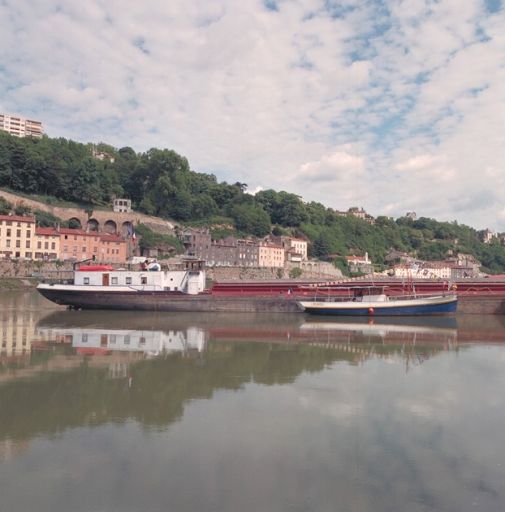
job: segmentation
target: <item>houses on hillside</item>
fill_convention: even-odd
[[[188,255],[205,260],[209,266],[223,266],[264,267],[283,268],[286,262],[302,262],[308,259],[307,241],[298,238],[282,236],[268,236],[261,240],[241,239],[231,236],[218,240],[213,240],[209,230],[186,228],[181,235],[181,239]]]

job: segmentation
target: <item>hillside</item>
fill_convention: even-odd
[[[187,159],[172,150],[154,148],[140,154],[128,147],[117,149],[104,144],[84,144],[60,138],[22,139],[0,132],[0,186],[11,190],[45,197],[50,201],[71,201],[84,208],[98,208],[109,204],[113,196],[130,198],[135,209],[146,214],[192,225],[208,225],[214,228],[216,237],[233,232],[239,235],[264,236],[272,230],[278,234],[284,233],[309,239],[311,255],[324,259],[333,258],[340,260],[349,254],[362,254],[366,251],[379,267],[385,265],[385,258],[391,248],[429,260],[441,259],[448,254],[464,253],[473,255],[482,262],[484,271],[498,273],[505,272],[505,249],[497,238],[487,245],[480,242],[476,230],[468,226],[425,218],[417,219],[378,217],[374,225],[357,218],[339,216],[337,212],[317,202],[304,202],[299,196],[283,191],[265,190],[253,195],[247,194],[247,184],[218,182],[215,175],[193,172]]]

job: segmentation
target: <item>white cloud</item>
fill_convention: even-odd
[[[215,172],[219,179],[246,182],[251,189],[282,188],[342,210],[358,203],[373,214],[401,215],[407,211],[505,231],[502,198],[505,194],[505,149],[503,127],[505,120],[505,67],[504,9],[489,14],[480,0],[391,0],[387,2],[349,0],[334,5],[320,0],[277,2],[277,11],[267,9],[260,0],[174,1],[149,0],[125,5],[117,0],[59,3],[54,0],[37,0],[29,4],[7,0],[0,5],[0,110],[42,119],[49,135],[108,142],[118,146],[129,145],[141,151],[154,146],[170,147],[187,156],[194,170]]]

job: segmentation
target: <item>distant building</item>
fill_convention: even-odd
[[[480,271],[471,265],[466,265],[455,262],[452,260],[446,260],[444,261],[431,261],[402,264],[395,265],[391,270],[394,276],[403,278],[420,279],[439,279],[452,280],[456,279],[477,277]]]
[[[259,243],[259,248],[258,255],[259,253],[258,264],[259,267],[272,267],[283,268],[285,261],[285,252],[284,248],[280,245],[275,244],[265,241]]]
[[[70,259],[79,260],[90,259],[94,257],[97,261],[109,263],[124,263],[127,259],[127,245],[125,240],[121,237],[116,235],[94,232],[90,232],[77,229],[62,228],[57,230],[60,236],[60,259],[65,260]]]
[[[373,271],[373,265],[366,252],[364,256],[358,256],[354,255],[348,256],[346,258],[350,273],[354,273],[371,274]]]
[[[114,212],[125,213],[130,213],[131,211],[131,199],[115,198],[113,201],[113,210]]]
[[[35,230],[34,253],[34,259],[39,260],[57,260],[60,256],[60,234],[56,228],[46,227],[36,227]]]
[[[230,236],[220,240],[213,240],[208,229],[194,229],[188,228],[182,233],[181,238],[182,242],[186,249],[186,255],[194,257],[206,261],[208,266],[234,266],[255,267],[259,266],[259,251],[257,242],[245,239],[239,239]]]
[[[307,261],[308,257],[308,246],[307,241],[299,238],[290,237],[286,236],[276,236],[270,235],[267,240],[275,244],[283,247],[286,253],[285,256],[285,261],[298,262]]]
[[[417,219],[417,215],[416,212],[407,212],[405,216],[405,217],[410,219],[414,221]]]
[[[488,229],[484,229],[486,230],[479,231],[478,234],[479,238],[483,243],[488,244],[497,236],[494,232]]]
[[[0,113],[0,129],[14,136],[21,137],[25,137],[29,136],[39,138],[43,137],[43,130],[42,123],[39,121],[32,120],[21,117]]]
[[[35,218],[31,216],[0,215],[0,257],[5,258],[19,258],[32,259],[33,255],[35,232]]]
[[[114,163],[115,161],[115,157],[106,152],[97,150],[95,146],[93,146],[92,149],[92,156],[97,159],[102,161],[106,160],[110,162],[110,163]]]
[[[364,220],[372,225],[375,224],[375,218],[369,214],[361,207],[360,208],[356,207],[352,207],[345,211],[341,211],[335,210],[335,215],[343,217],[355,217]]]

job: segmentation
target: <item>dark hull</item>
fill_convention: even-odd
[[[39,293],[51,301],[56,303],[78,309],[140,310],[144,311],[207,312],[300,312],[301,308],[295,299],[286,296],[272,297],[250,296],[221,297],[208,294],[194,295],[160,291],[154,292],[113,292],[60,290],[55,288],[38,288]]]
[[[440,304],[430,304],[419,306],[401,306],[385,308],[378,307],[372,308],[361,308],[349,309],[344,307],[334,308],[319,308],[307,309],[308,313],[316,315],[358,316],[405,316],[442,315],[455,313],[457,308],[457,300]]]

